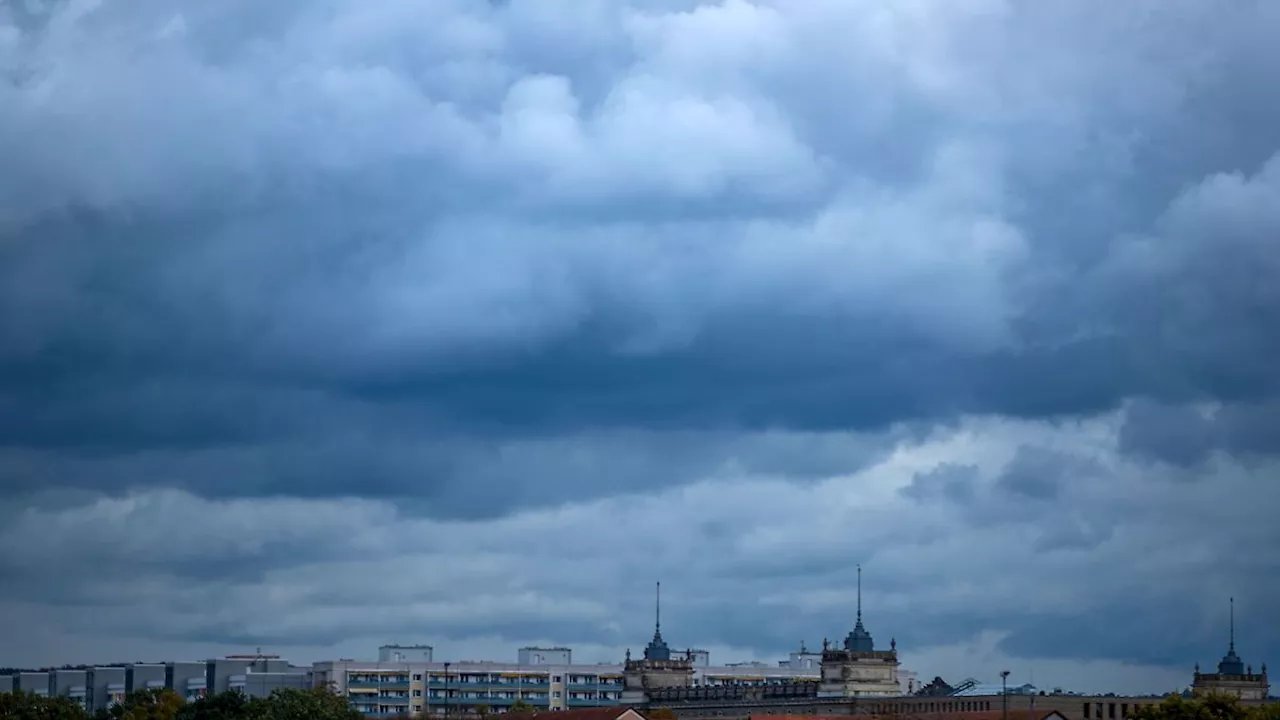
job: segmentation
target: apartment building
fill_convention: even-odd
[[[405,714],[433,716],[504,712],[518,701],[544,711],[620,706],[624,687],[623,664],[575,664],[570,647],[526,647],[518,649],[515,663],[495,661],[435,661],[431,646],[380,646],[377,661],[339,660],[313,664],[313,680],[319,685],[329,685],[349,698],[353,706],[370,718],[391,717]],[[756,662],[713,666],[706,650],[684,651],[692,666],[694,686],[758,685],[783,684],[820,679],[820,666],[812,661],[814,654],[804,648],[776,664]],[[403,660],[411,654],[420,661]]]
[[[263,697],[280,688],[306,689],[314,686],[310,668],[295,666],[275,656],[249,655],[214,659],[202,662],[175,662],[22,673],[10,676],[0,676],[0,692],[22,691],[44,696],[60,696],[70,698],[92,713],[122,702],[128,693],[148,689],[170,689],[189,700],[195,700],[211,692],[240,691],[251,697]]]
[[[328,684],[349,698],[354,707],[369,717],[390,717],[402,714],[449,715],[468,714],[482,711],[502,713],[518,701],[544,711],[619,705],[623,686],[621,665],[574,665],[569,648],[520,648],[515,663],[486,661],[432,662],[400,662],[344,660],[316,663],[312,669],[316,684]]]

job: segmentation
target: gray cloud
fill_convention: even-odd
[[[646,635],[636,577],[660,574],[688,594],[671,611],[697,644],[768,654],[847,625],[851,565],[877,566],[881,629],[944,665],[952,643],[999,655],[1185,666],[1216,653],[1216,635],[1200,625],[1223,586],[1263,607],[1277,599],[1258,548],[1272,547],[1279,377],[1280,104],[1271,90],[1280,9],[1268,4],[1137,3],[1102,11],[1067,2],[951,4],[927,17],[830,3],[396,2],[174,4],[147,1],[0,6],[0,531],[13,553],[0,560],[1,602],[66,636],[25,643],[79,653],[103,627],[132,647],[209,647],[215,639],[334,647],[415,627],[461,646],[514,639],[579,642],[607,655]],[[1085,680],[1123,674],[1076,665],[1058,671]],[[1265,628],[1255,638],[1259,657],[1280,646]]]
[[[904,487],[899,491],[903,495],[922,502],[938,498],[960,505],[966,504],[974,500],[978,468],[972,465],[958,465],[951,463],[943,463],[928,472],[915,473],[909,485]]]

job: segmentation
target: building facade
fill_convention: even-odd
[[[518,703],[545,710],[617,705],[621,703],[622,675],[618,666],[582,665],[541,665],[482,661],[415,663],[342,660],[317,663],[312,667],[314,683],[330,686],[348,697],[354,707],[370,717],[388,717],[400,714],[447,715],[501,713]]]
[[[265,697],[278,688],[306,689],[314,686],[311,668],[293,666],[274,656],[253,655],[222,658],[199,662],[152,663],[78,669],[61,669],[45,672],[26,672],[0,677],[0,692],[16,691],[69,698],[91,713],[122,703],[129,692],[149,689],[169,689],[189,700],[195,700],[211,692],[238,690],[251,697]]]
[[[1227,694],[1243,700],[1255,701],[1268,699],[1269,693],[1269,683],[1266,664],[1262,664],[1259,672],[1255,673],[1252,666],[1247,666],[1236,653],[1234,639],[1234,599],[1230,598],[1229,645],[1227,653],[1218,664],[1216,673],[1201,673],[1199,664],[1195,665],[1192,688],[1193,692],[1197,697],[1212,694]]]

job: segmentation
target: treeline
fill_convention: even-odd
[[[0,720],[364,720],[364,716],[350,706],[346,698],[324,688],[306,690],[288,689],[275,690],[268,698],[249,698],[237,690],[208,696],[189,702],[171,690],[151,689],[136,691],[127,695],[123,703],[91,714],[70,699],[63,697],[43,697],[24,692],[0,693]]]
[[[1159,704],[1142,707],[1132,716],[1132,720],[1280,720],[1280,703],[1272,702],[1261,705],[1242,705],[1236,697],[1225,695],[1211,695],[1204,698],[1190,699],[1174,695],[1167,698]]]

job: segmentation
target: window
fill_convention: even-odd
[[[412,679],[415,681],[421,681],[423,678],[422,674],[414,674]]]
[[[562,682],[562,676],[556,674],[553,678],[553,682],[558,683]]]
[[[561,696],[561,692],[559,691],[554,691],[551,695],[555,698],[560,698]]]

